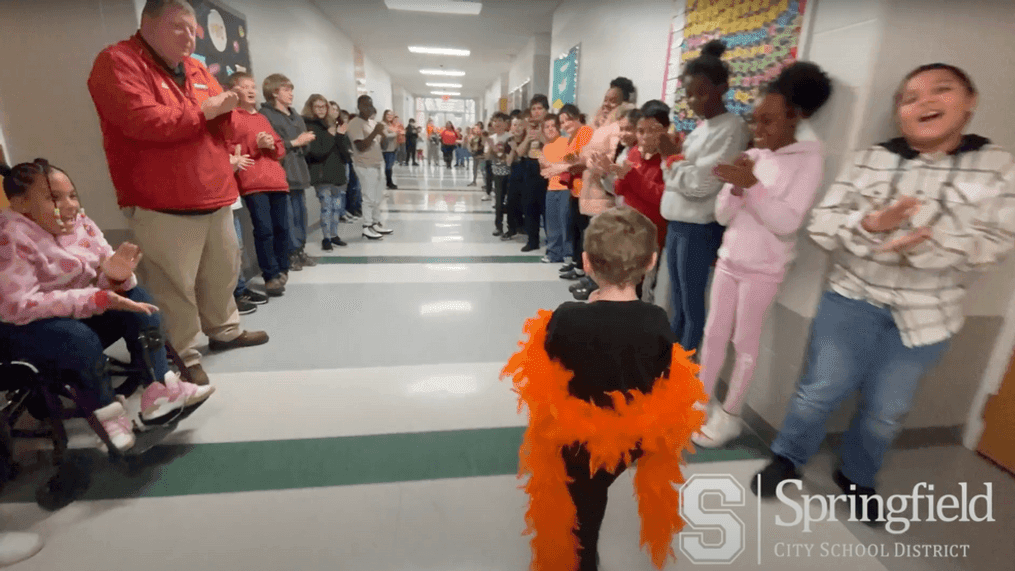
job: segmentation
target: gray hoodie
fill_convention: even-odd
[[[286,154],[281,162],[285,170],[288,184],[291,190],[305,189],[311,187],[311,179],[309,169],[305,157],[308,146],[292,147],[291,142],[307,130],[304,120],[293,108],[289,108],[289,115],[285,114],[276,109],[273,104],[263,103],[259,112],[266,117],[273,128],[284,141]]]

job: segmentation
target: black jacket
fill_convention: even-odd
[[[309,167],[312,185],[329,184],[341,186],[347,184],[347,164],[350,159],[349,151],[336,136],[330,133],[324,120],[304,117],[308,129],[315,134],[316,138],[307,148],[306,160]]]
[[[288,116],[267,103],[263,103],[260,109],[278,135],[283,138],[286,153],[282,160],[282,164],[285,170],[288,184],[291,190],[305,189],[311,186],[310,176],[305,156],[308,146],[294,147],[289,143],[307,130],[302,116],[290,107]]]

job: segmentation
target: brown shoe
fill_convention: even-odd
[[[269,280],[265,285],[265,290],[268,296],[276,297],[284,295],[285,288],[281,276]]]
[[[211,339],[209,343],[209,349],[213,351],[220,351],[238,348],[255,346],[267,343],[269,339],[268,335],[263,331],[244,331],[236,338],[230,341],[222,341]]]
[[[209,385],[209,377],[200,364],[188,367],[184,376],[184,380],[200,386],[204,386]]]

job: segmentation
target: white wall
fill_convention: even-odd
[[[106,46],[129,37],[138,28],[134,0],[51,1],[8,0],[4,3],[0,26],[5,65],[0,66],[0,122],[4,127],[9,160],[17,163],[43,156],[68,171],[75,183],[89,215],[106,231],[126,230],[126,222],[118,210],[102,146],[98,119],[87,88],[86,82],[96,55]]]
[[[381,112],[385,109],[390,109],[393,105],[393,98],[391,78],[388,72],[376,64],[370,57],[365,55],[364,58],[364,67],[366,78],[366,88],[373,101],[375,107]]]
[[[638,90],[638,101],[643,102],[661,97],[669,29],[674,10],[674,0],[630,0],[622,3],[606,0],[566,0],[554,11],[550,55],[551,61],[567,52],[576,45],[581,44],[577,98],[578,107],[590,117],[601,102],[611,80],[618,76],[625,76],[633,81]]]

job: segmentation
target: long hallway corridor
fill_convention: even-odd
[[[87,569],[204,570],[508,571],[528,568],[528,538],[522,536],[526,499],[515,476],[525,415],[519,415],[509,383],[498,380],[498,373],[520,339],[524,319],[571,298],[555,264],[541,264],[538,255],[521,255],[522,242],[504,242],[494,237],[490,202],[482,200],[482,187],[467,187],[466,170],[396,167],[399,190],[393,191],[385,224],[396,232],[378,243],[365,243],[355,224],[343,224],[340,232],[350,245],[323,255],[318,231],[309,241],[321,265],[292,274],[286,294],[244,317],[245,326],[270,332],[268,345],[206,356],[204,363],[219,392],[163,444],[148,452],[149,468],[131,476],[109,467],[92,448],[94,437],[81,428],[75,444],[98,464],[88,496],[53,515],[42,511],[31,500],[39,477],[20,478],[5,493],[4,516],[46,536],[47,548],[15,570]],[[793,517],[787,506],[765,503],[759,516],[756,497],[748,493],[736,515],[750,524],[745,550],[730,569],[768,568],[846,570],[954,569],[954,561],[887,557],[779,558],[779,544],[793,542],[838,545],[949,540],[942,528],[917,528],[902,539],[846,522],[822,524],[805,538],[796,527],[762,526],[758,537],[754,523]],[[899,452],[893,457],[892,482],[925,477],[932,465],[943,482],[963,471],[968,481],[995,481],[997,520],[1012,516],[1013,483],[964,449],[954,447]],[[653,568],[639,548],[639,520],[628,471],[612,489],[600,547],[604,569],[638,571]],[[685,474],[729,474],[744,485],[765,462],[767,448],[754,435],[742,437],[727,449],[693,454]],[[1013,555],[1000,524],[959,524],[946,528],[978,558],[966,569],[1002,569]],[[808,468],[808,493],[832,494],[830,455],[825,453]],[[674,542],[680,567],[690,565]]]

